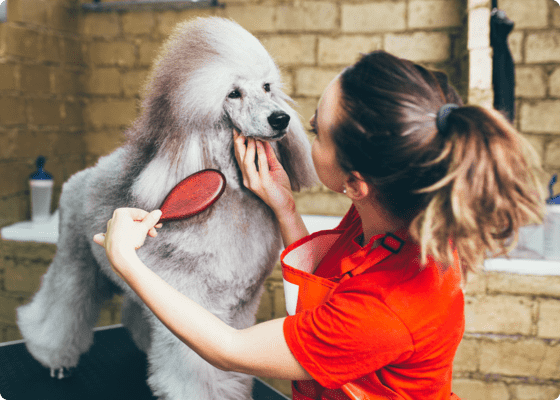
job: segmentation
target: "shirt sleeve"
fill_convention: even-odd
[[[397,361],[406,359],[415,351],[412,338],[407,328],[401,320],[380,298],[371,292],[371,282],[365,282],[359,276],[350,281],[362,281],[351,285],[349,281],[338,287],[328,302],[311,310],[307,310],[286,318],[283,328],[285,338],[290,349],[298,361],[309,374],[324,387],[334,389]]]

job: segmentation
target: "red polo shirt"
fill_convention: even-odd
[[[349,399],[339,388],[346,383],[367,376],[376,386],[372,399],[411,399],[450,400],[453,358],[464,331],[464,302],[461,287],[461,274],[458,260],[446,270],[430,259],[425,267],[421,269],[419,247],[408,240],[399,252],[392,255],[359,275],[347,280],[338,286],[329,301],[315,308],[287,317],[284,323],[284,334],[290,350],[315,381],[295,382],[296,389],[311,399],[330,400]],[[334,244],[318,266],[315,274],[326,278],[340,275],[340,261],[361,249],[356,240],[362,235],[361,221],[353,206],[337,228],[345,231]],[[357,266],[361,260],[355,260]]]

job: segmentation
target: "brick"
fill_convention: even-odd
[[[306,68],[301,68],[296,71],[296,81],[295,79],[296,92],[298,95],[319,96],[321,95],[328,84],[339,74],[340,70],[326,70],[322,69],[305,67]]]
[[[53,149],[55,156],[63,156],[65,157],[73,154],[78,155],[84,154],[86,151],[85,143],[81,134],[74,132],[59,132],[56,136],[56,143]]]
[[[479,89],[483,90],[488,89],[492,89],[492,48],[478,48],[470,51],[470,64],[478,66],[475,68],[469,68],[469,88]]]
[[[30,123],[36,125],[58,125],[62,122],[61,113],[61,102],[57,100],[47,99],[32,99],[28,100],[28,104],[30,112]]]
[[[534,98],[541,98],[546,97],[546,84],[544,74],[541,68],[537,67],[517,67],[515,71],[516,77],[515,93],[517,97]]]
[[[13,125],[22,124],[26,122],[25,103],[21,97],[0,97],[0,120],[2,125],[6,126]]]
[[[0,226],[6,226],[22,220],[26,220],[30,218],[29,209],[29,196],[22,193],[0,198]]]
[[[294,107],[295,109],[301,117],[301,120],[305,126],[309,127],[308,122],[314,114],[317,107],[318,102],[318,98],[311,97],[297,98],[297,97],[293,99],[296,103]],[[309,138],[313,139],[315,136],[310,134]],[[296,195],[298,194],[294,193]]]
[[[282,82],[282,91],[288,95],[293,97],[294,91],[294,78],[292,74],[285,71],[284,71],[281,76]]]
[[[552,23],[554,27],[560,27],[560,7],[552,7]]]
[[[472,9],[480,7],[484,7],[488,8],[490,5],[490,0],[468,0],[468,9]]]
[[[20,332],[19,331],[18,327],[14,324],[7,327],[5,333],[5,341],[12,341],[19,340],[23,339]]]
[[[306,214],[342,216],[347,212],[351,205],[351,201],[347,197],[340,194],[335,194],[331,192],[323,192],[314,194],[300,193],[296,196],[296,206],[299,213]]]
[[[549,92],[551,96],[556,97],[560,97],[560,68],[556,68],[552,73],[549,78]]]
[[[120,31],[118,15],[117,13],[103,13],[99,14],[95,13],[86,13],[82,17],[83,19],[81,31],[83,35],[94,37],[114,38],[120,35]]]
[[[441,62],[449,59],[450,55],[450,39],[447,34],[440,32],[418,32],[410,34],[386,34],[385,39],[384,48],[389,52],[403,58],[418,62]]]
[[[478,48],[486,48],[490,47],[490,8],[478,8],[469,12],[468,27],[468,43],[467,45],[470,50]]]
[[[5,261],[6,268],[4,284],[5,289],[9,292],[22,292],[32,294],[36,292],[40,286],[42,277],[46,271],[48,265],[43,265],[35,263],[25,263],[19,262],[15,263],[13,260]]]
[[[84,141],[86,145],[88,155],[93,155],[95,159],[103,155],[108,154],[124,143],[124,137],[122,131],[114,132],[116,131],[104,131],[102,132],[90,132],[84,135]]]
[[[273,300],[274,310],[273,308],[274,314],[274,318],[281,318],[287,316],[286,306],[285,299],[283,284],[276,284],[273,289]]]
[[[38,32],[19,26],[7,25],[2,34],[5,36],[5,53],[11,55],[32,58],[36,58],[38,53],[38,46],[40,39]]]
[[[0,90],[15,90],[18,88],[18,84],[16,76],[18,73],[18,68],[16,65],[6,64],[0,64]]]
[[[73,4],[66,2],[57,2],[52,4],[48,19],[49,27],[58,31],[77,32],[79,28],[79,19],[83,14],[80,9]]]
[[[74,95],[83,92],[81,80],[84,74],[80,71],[70,70],[59,68],[55,69],[52,75],[52,84],[51,91],[56,94],[69,95]]]
[[[120,126],[129,125],[136,117],[137,112],[135,100],[107,100],[103,101],[94,101],[86,107],[90,122],[95,126]]]
[[[491,88],[482,89],[476,88],[468,88],[468,103],[474,105],[478,105],[482,107],[489,108],[493,108],[493,98],[494,100],[493,91]]]
[[[21,67],[20,86],[22,91],[27,92],[31,92],[46,93],[50,92],[50,68],[46,66],[40,65],[22,65]]]
[[[64,46],[63,57],[64,62],[71,65],[75,66],[79,66],[84,65],[84,57],[82,49],[81,41],[68,38],[64,38],[63,41]]]
[[[83,110],[82,104],[75,102],[64,102],[61,108],[62,126],[68,126],[81,127],[84,125]]]
[[[275,23],[275,9],[273,6],[263,5],[252,5],[240,6],[235,5],[224,9],[222,16],[232,19],[250,32],[254,33],[259,32],[272,32],[276,30]],[[258,19],[254,17],[258,15]]]
[[[144,87],[148,78],[149,74],[149,70],[135,70],[126,72],[122,76],[122,82],[125,97],[134,97],[138,95]]]
[[[92,94],[117,94],[121,93],[120,75],[120,71],[114,67],[108,68],[98,68],[91,71],[91,75],[87,81],[88,92]]]
[[[92,63],[99,66],[104,65],[133,66],[135,60],[135,53],[134,44],[122,41],[115,41],[113,42],[95,42],[91,44],[89,53]]]
[[[151,66],[153,62],[156,57],[161,46],[161,42],[142,42],[139,46],[139,64],[142,66]]]
[[[315,64],[315,44],[316,40],[314,35],[299,35],[297,36],[275,36],[264,38],[261,41],[263,45],[269,52],[279,65],[306,65]]]
[[[520,340],[516,341],[495,339],[497,340],[483,340],[480,345],[481,350],[480,357],[480,372],[486,374],[500,374],[512,376],[527,376],[547,379],[556,378],[560,372],[560,352],[559,345],[553,346],[548,346],[545,342],[533,339]]]
[[[538,159],[540,163],[541,168],[542,167],[544,158],[544,138],[539,136],[531,135],[523,135],[536,152],[538,156]]]
[[[21,296],[11,295],[3,293],[0,293],[0,320],[4,322],[10,322],[15,323],[16,319],[16,308],[24,304],[24,300]]]
[[[538,28],[545,28],[548,24],[548,0],[525,0],[521,2],[514,0],[500,0],[499,7],[501,9],[505,12],[509,19],[515,22],[515,29]]]
[[[389,32],[402,31],[406,29],[406,3],[402,1],[392,2],[385,1],[380,2],[361,4],[342,4],[341,15],[341,28],[342,32]]]
[[[509,48],[515,63],[517,64],[523,62],[523,47],[524,31],[518,32],[513,31],[508,37],[508,42]]]
[[[461,25],[462,13],[463,8],[457,0],[412,0],[408,5],[408,27],[413,29],[453,27]]]
[[[468,273],[467,280],[463,291],[467,294],[482,294],[486,292],[487,280],[488,273],[483,271],[476,273]]]
[[[522,102],[520,110],[520,128],[522,132],[543,133],[560,133],[560,101],[548,100],[549,101],[527,102]]]
[[[461,398],[471,400],[505,400],[509,399],[509,395],[507,387],[504,382],[487,382],[470,379],[455,379],[452,383],[452,391]]]
[[[488,273],[488,292],[493,293],[520,294],[525,295],[548,296],[560,297],[560,276],[548,276],[522,275],[506,273],[494,273]]]
[[[533,303],[529,298],[501,295],[503,296],[487,296],[473,297],[467,296],[465,299],[465,316],[466,326],[465,331],[470,332],[512,334],[523,334],[527,335],[531,333]]]
[[[276,9],[276,17],[275,26],[278,31],[331,31],[337,27],[336,23],[338,14],[338,11],[336,3],[317,1],[303,1],[295,5],[281,4]]]
[[[63,60],[64,45],[65,39],[61,38],[57,36],[45,34],[41,34],[39,38],[38,54],[36,58],[46,61],[49,61],[55,63],[61,63]]]
[[[34,25],[46,25],[48,18],[50,2],[49,0],[22,0],[14,1],[12,0],[8,6],[7,11],[7,15],[10,22],[22,22]]]
[[[541,31],[528,34],[527,37],[525,46],[526,62],[529,63],[560,62],[560,31]]]
[[[473,339],[463,338],[458,348],[454,359],[453,366],[453,371],[468,372],[475,372],[478,370],[479,358],[479,348],[478,341]]]
[[[556,140],[557,141],[552,141],[548,143],[545,149],[545,155],[544,162],[546,166],[553,167],[560,167],[560,141]]]
[[[208,17],[214,15],[214,10],[211,9],[195,8],[178,11],[166,11],[160,12],[155,15],[158,34],[153,36],[165,38],[170,35],[177,24],[181,22],[199,17]],[[228,7],[224,9],[219,9],[226,11]]]
[[[560,339],[560,300],[542,300],[540,303],[538,325],[538,336],[545,338],[553,338]]]
[[[534,385],[526,384],[524,385],[511,385],[512,393],[517,400],[548,400],[557,399],[560,395],[560,386],[540,385]]]
[[[342,36],[334,38],[328,37],[320,37],[318,48],[318,61],[319,65],[341,65],[346,66],[355,63],[360,57],[360,53],[368,53],[375,50],[379,50],[383,48],[383,40],[382,36]]]
[[[138,35],[141,34],[147,34],[151,33],[155,26],[155,18],[152,12],[144,12],[124,13],[122,16],[122,20],[123,32],[126,34]]]
[[[273,318],[273,301],[272,297],[273,295],[268,289],[268,285],[267,285],[260,300],[259,307],[256,316],[257,322],[261,322],[269,320]]]

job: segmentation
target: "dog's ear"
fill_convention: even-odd
[[[283,108],[290,116],[290,122],[287,134],[283,139],[278,142],[278,151],[281,162],[290,179],[291,187],[293,191],[300,191],[302,188],[311,187],[318,183],[318,178],[315,171],[311,157],[311,147],[307,136],[296,111],[291,108],[285,100],[278,99]]]

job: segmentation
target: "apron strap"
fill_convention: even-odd
[[[399,253],[404,245],[405,241],[392,233],[388,232],[383,237],[379,246],[370,251],[371,254],[367,262],[359,265],[355,268],[343,274],[343,276],[340,282],[352,277],[360,274],[374,265],[380,262],[391,255]]]

